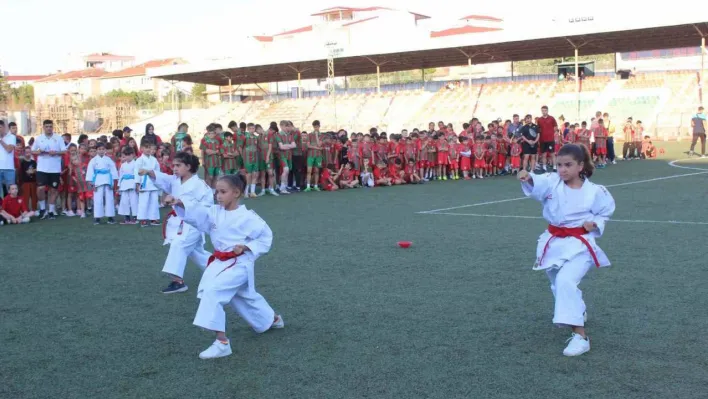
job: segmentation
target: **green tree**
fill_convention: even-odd
[[[11,91],[9,85],[4,77],[0,75],[0,103],[8,103],[11,97]]]
[[[206,89],[206,84],[197,83],[192,87],[191,92],[192,96],[197,99],[204,99],[207,88]]]
[[[18,91],[17,98],[18,96],[18,101],[24,104],[30,105],[34,105],[34,88],[32,85],[24,84],[17,89]]]

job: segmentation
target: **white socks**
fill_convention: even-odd
[[[250,188],[251,193],[254,193],[255,195],[256,189],[256,184],[252,184],[251,183]]]
[[[55,204],[50,204],[49,207],[49,212],[54,213],[56,212],[55,208]]]
[[[44,211],[46,208],[46,201],[42,200],[43,201],[38,201],[39,207],[40,210]]]

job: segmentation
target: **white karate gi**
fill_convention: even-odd
[[[164,246],[170,244],[169,252],[162,271],[182,278],[188,258],[198,265],[203,271],[211,254],[204,249],[204,234],[192,226],[184,223],[182,218],[178,216],[169,216],[166,221]],[[161,190],[184,202],[190,202],[197,206],[202,205],[207,209],[214,204],[212,189],[207,186],[205,182],[195,175],[182,184],[181,177],[166,174],[156,171],[153,183]]]
[[[118,214],[124,216],[137,216],[138,206],[138,194],[135,189],[136,180],[135,169],[135,161],[131,161],[122,163],[119,173],[120,176],[118,185],[121,195]]]
[[[114,196],[113,187],[114,181],[118,179],[118,173],[114,161],[107,156],[103,156],[97,155],[89,161],[86,174],[86,181],[91,182],[94,188],[94,218],[111,217],[115,217],[115,212]]]
[[[148,176],[139,176],[139,171],[142,169],[159,172],[159,163],[155,157],[142,154],[135,162],[134,175],[136,179],[136,184],[142,184],[138,194],[138,206],[137,219],[143,221],[160,219],[159,208],[159,190]]]
[[[615,210],[614,199],[604,186],[594,184],[586,179],[580,189],[572,189],[565,184],[556,172],[542,175],[532,175],[533,185],[522,182],[522,190],[526,195],[543,203],[543,217],[553,226],[571,228],[582,227],[584,222],[593,222],[598,226],[594,231],[582,235],[592,248],[600,267],[609,266],[610,261],[594,240],[603,234],[607,222]],[[553,322],[558,325],[584,326],[583,315],[586,308],[582,298],[582,291],[577,287],[584,276],[595,263],[590,251],[582,241],[575,237],[553,237],[547,229],[539,238],[536,253],[536,263],[533,270],[545,270],[551,283],[551,289],[555,298],[555,308]]]
[[[226,211],[221,205],[214,205],[209,208],[191,202],[185,203],[185,208],[177,208],[176,212],[185,222],[210,235],[212,243],[216,251],[231,252],[236,245],[246,245],[250,250],[235,259],[225,261],[215,260],[207,267],[200,282],[197,295],[201,299],[193,324],[214,331],[225,331],[225,313],[222,306],[230,302],[240,316],[257,332],[264,332],[272,326],[275,314],[273,310],[264,298],[255,291],[254,266],[255,260],[269,251],[272,243],[272,232],[268,225],[254,212],[249,210],[243,205],[232,211]]]

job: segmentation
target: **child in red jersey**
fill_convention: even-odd
[[[355,188],[359,186],[359,183],[357,178],[356,169],[354,163],[350,161],[340,170],[340,177],[339,184],[340,188]]]
[[[341,168],[336,174],[334,171],[334,163],[329,163],[322,171],[320,175],[320,184],[325,191],[334,191],[338,190],[337,180],[339,177],[342,170]]]
[[[404,170],[404,179],[407,183],[414,184],[418,184],[422,183],[422,179],[418,173],[418,169],[414,158],[409,158],[406,166]]]
[[[416,146],[417,154],[416,158],[419,171],[419,175],[425,180],[423,181],[428,181],[426,172],[428,167],[427,156],[427,139],[424,135],[419,137],[419,133],[414,132],[412,134],[413,140]]]
[[[581,125],[581,128],[579,132],[578,131],[577,143],[586,147],[589,151],[591,150],[591,146],[590,142],[591,134],[590,130],[587,129],[587,122],[583,121]]]
[[[9,192],[2,202],[2,206],[0,209],[0,219],[4,218],[9,224],[29,223],[32,213],[28,211],[27,204],[19,195],[19,190],[17,184],[11,184],[9,187]]]
[[[352,174],[354,179],[356,179],[361,169],[361,149],[360,145],[361,143],[358,138],[352,137],[351,141],[348,146],[347,154],[347,158],[351,167]]]
[[[406,184],[406,174],[402,162],[399,158],[395,158],[391,165],[389,169],[389,173],[393,184],[398,185]]]
[[[426,145],[427,153],[428,179],[431,180],[438,180],[440,176],[437,173],[437,136],[433,133],[429,133],[432,135],[428,138],[427,147]]]
[[[557,153],[560,149],[564,143],[563,137],[563,133],[561,131],[557,126],[554,130],[554,154],[558,154]],[[554,166],[553,165],[554,169],[556,168],[555,164]]]
[[[382,162],[388,163],[389,153],[389,145],[386,136],[382,135],[378,140],[375,151],[375,162],[384,161]]]
[[[373,171],[375,186],[392,186],[393,182],[390,176],[389,171],[385,163],[379,161]]]
[[[505,170],[506,164],[506,160],[508,152],[508,139],[501,133],[497,133],[496,138],[497,136],[497,153],[496,166],[498,173],[500,173]],[[497,130],[502,129],[503,131],[503,127],[501,127]]]
[[[361,170],[365,172],[366,168],[374,165],[374,143],[371,142],[371,135],[367,134],[363,136],[363,141],[360,146]]]
[[[439,132],[437,135],[437,164],[436,169],[438,177],[443,180],[447,180],[448,170],[448,166],[450,162],[449,153],[449,143],[446,138],[443,132]]]
[[[604,120],[600,118],[597,125],[593,130],[595,138],[595,151],[598,158],[597,168],[603,168],[606,166],[607,144],[607,130],[604,125]]]
[[[417,160],[418,152],[417,147],[412,137],[407,137],[401,140],[403,146],[403,151],[401,154],[402,158],[407,161],[413,159],[417,164]]]
[[[522,147],[520,143],[515,139],[511,144],[511,151],[510,149],[511,157],[511,170],[512,174],[516,175],[519,171],[521,167],[521,159]]]
[[[474,144],[473,143],[474,165],[473,163],[474,171],[473,178],[483,179],[483,176],[486,169],[485,155],[486,151],[485,145],[483,141],[483,136],[478,135]]]
[[[445,139],[448,144],[448,157],[449,163],[448,168],[451,179],[455,180],[459,180],[459,162],[458,141],[456,135],[450,135]]]
[[[469,141],[467,136],[460,136],[458,140],[457,149],[460,155],[460,169],[462,172],[465,180],[471,180],[469,174],[472,169],[472,164],[471,157],[472,153],[469,147]]]
[[[487,171],[487,176],[492,176],[497,174],[496,162],[497,158],[497,149],[496,136],[492,135],[485,139],[486,148],[486,152],[485,159]]]

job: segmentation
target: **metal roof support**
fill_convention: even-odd
[[[456,50],[458,51],[467,57],[468,61],[468,89],[471,93],[472,89],[472,58],[475,56],[480,54],[482,52],[476,52],[473,54],[469,54],[461,49],[457,48]]]
[[[576,104],[576,120],[580,119],[580,83],[579,62],[578,58],[579,56],[579,47],[580,47],[588,43],[586,42],[579,46],[576,46],[571,40],[566,38],[569,44],[574,48],[575,74],[575,82]]]
[[[301,70],[290,65],[288,65],[288,67],[297,73],[297,80],[298,84],[297,91],[297,97],[298,99],[302,98],[302,94],[301,89],[302,91],[301,84],[301,73],[307,71],[308,69]]]
[[[705,87],[705,62],[706,48],[705,44],[706,40],[706,36],[699,27],[694,24],[693,27],[697,31],[701,38],[701,65],[700,80],[699,84],[700,92],[699,91],[701,104],[702,104],[703,100],[703,90]]]
[[[369,57],[366,56],[362,58],[366,59],[376,66],[377,89],[377,93],[381,93],[380,73],[380,66],[381,66],[387,63],[388,62],[378,63]]]

